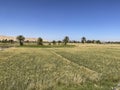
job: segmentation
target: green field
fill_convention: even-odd
[[[39,48],[25,47],[21,47],[11,48],[3,50],[0,51],[0,90],[112,90],[113,87],[117,87],[117,86],[120,82],[120,45],[115,44],[111,45],[107,44],[106,45],[100,44],[102,45],[90,44],[83,44],[85,45],[79,44],[81,45],[76,45],[76,47],[62,47],[56,48],[58,47],[52,48]]]

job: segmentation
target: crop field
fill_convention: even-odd
[[[76,47],[71,47],[47,48],[21,47],[11,48],[5,49],[0,51],[0,90],[113,90],[113,88],[117,88],[114,90],[118,90],[120,82],[120,45],[110,44],[103,45],[103,44],[99,45],[93,44],[79,44],[81,45],[76,45]]]

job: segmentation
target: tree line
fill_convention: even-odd
[[[71,41],[68,36],[65,36],[63,40],[55,41],[54,39],[52,42],[48,42],[50,46],[52,44],[53,45],[57,45],[55,44],[61,45],[59,44],[67,45],[67,43],[84,43],[82,44],[89,43],[94,43],[101,44],[101,41],[99,40],[87,40],[86,37],[82,37],[80,41],[76,41],[76,40]],[[24,44],[24,42],[28,42],[26,43],[31,42],[29,40],[25,41],[25,38],[23,35],[20,35],[16,37],[16,38],[19,43],[20,46],[23,46]],[[4,40],[0,40],[0,42],[5,43],[11,43],[11,44],[15,42],[17,42],[15,41],[11,39],[12,40],[2,39]],[[44,42],[42,38],[41,37],[37,38],[37,42],[36,40],[37,45],[43,45],[43,41]]]
[[[15,42],[14,40],[10,39],[11,40],[3,39],[1,40],[0,41],[2,43],[11,43],[11,44]]]
[[[49,42],[49,44],[50,46],[52,42],[54,46],[55,45],[56,45],[57,42],[60,46],[60,43],[63,43],[64,45],[68,45],[67,44],[69,41],[69,37],[67,36],[62,40],[64,41],[60,41],[60,39],[58,42],[54,40],[51,42]],[[19,41],[20,46],[23,46],[25,38],[24,36],[20,35],[15,38]],[[43,40],[40,36],[37,40],[37,45],[43,45]]]

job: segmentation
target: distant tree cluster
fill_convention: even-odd
[[[101,44],[101,41],[99,40],[87,40],[86,37],[82,37],[81,39],[81,43],[90,43],[97,44]]]
[[[56,41],[54,40],[52,41],[53,45],[56,45]]]
[[[105,42],[107,44],[120,44],[120,42],[116,41],[115,42],[111,41]]]
[[[80,43],[80,41],[74,40],[70,40],[69,43]]]
[[[61,41],[61,40],[56,41],[54,40],[50,43],[53,43],[53,45],[59,44],[58,45],[64,44],[62,45],[68,45],[66,44],[70,42],[70,41],[68,36],[64,36],[66,37]]]
[[[59,46],[62,42],[64,45],[68,45],[67,44],[69,41],[69,37],[67,36],[62,40],[64,41],[59,41],[61,40],[57,41],[53,40],[54,41],[50,42],[49,43],[50,46],[52,42],[53,45],[56,45],[58,43]],[[18,35],[16,39],[18,40],[18,41],[21,47],[22,45],[23,47],[24,42],[29,43],[28,39],[27,41],[23,41],[25,40],[25,37],[21,35],[19,35],[19,37]],[[40,36],[37,40],[37,45],[43,45],[43,40]]]
[[[93,44],[97,43],[95,44],[101,44],[101,41],[99,40],[87,40],[86,43],[95,43]]]
[[[82,44],[88,43],[99,44],[103,43],[99,40],[87,40],[86,37],[82,37],[81,40],[82,41],[71,40],[73,41],[70,40],[68,36],[65,36],[63,40],[59,40],[57,41],[53,40],[52,42],[47,42],[49,46],[50,45],[67,45],[67,43],[84,43]],[[28,41],[30,40],[25,41],[25,40],[25,37],[22,35],[20,35],[16,37],[17,41],[18,41],[20,46],[23,46],[24,45],[24,41],[26,43],[31,43],[29,42],[33,43],[37,43],[37,45],[43,45],[43,41],[45,43],[41,37],[38,38],[37,41]],[[10,39],[11,40],[4,39],[2,40],[0,40],[1,43],[11,43],[11,44],[15,42],[14,40]],[[108,43],[115,43],[120,44],[120,42],[105,42]]]
[[[3,40],[0,40],[1,43],[9,43],[13,44],[14,42],[14,40],[10,39],[11,40],[5,39],[1,39]]]
[[[59,45],[63,42],[59,40],[58,42],[58,46]]]

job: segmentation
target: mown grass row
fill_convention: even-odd
[[[84,47],[79,47],[72,49],[56,49],[56,53],[57,53],[64,57],[68,59],[72,62],[79,64],[80,66],[84,66],[101,74],[102,76],[101,75],[101,79],[98,83],[98,86],[100,86],[104,88],[107,88],[107,90],[110,90],[111,88],[112,87],[119,83],[120,83],[120,47],[118,46],[111,45],[109,46],[102,45],[100,46],[96,46],[90,47],[88,44],[86,48],[84,44]]]
[[[47,49],[29,48],[10,48],[10,49],[2,51],[0,51],[0,90],[67,90],[71,88],[71,90],[77,90],[77,88],[82,90],[82,87],[80,86],[84,86],[86,89],[87,90],[88,87],[91,87],[91,90],[100,90],[100,87],[96,87],[95,85],[92,85],[92,88],[88,83],[87,85],[84,83],[96,82],[99,78],[100,77],[95,78],[92,76],[97,76],[98,74],[98,73],[91,71],[85,68],[70,62],[68,62],[62,58],[52,53],[51,52],[52,49]]]

